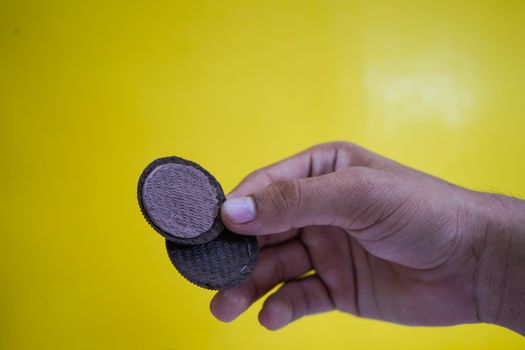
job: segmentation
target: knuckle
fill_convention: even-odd
[[[355,144],[350,142],[344,141],[335,141],[331,143],[332,147],[333,147],[340,150],[349,151],[355,151],[358,146]]]
[[[316,145],[311,152],[316,154],[318,159],[324,159],[331,172],[334,172],[349,167],[355,163],[359,164],[363,164],[367,163],[364,150],[359,146],[353,143],[342,141],[335,141],[333,142]]]
[[[329,141],[331,142],[326,142],[317,144],[311,147],[313,148],[310,149],[353,149],[357,146],[356,145],[350,142],[344,141]]]

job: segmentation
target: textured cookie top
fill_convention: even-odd
[[[150,218],[157,226],[170,235],[181,238],[194,238],[211,229],[218,214],[220,204],[217,197],[217,191],[203,172],[193,166],[181,164],[167,163],[158,166],[149,173],[142,188],[142,200]]]
[[[220,290],[237,287],[248,278],[255,268],[258,258],[258,245],[256,237],[252,236],[241,236],[224,229],[218,237],[211,241],[203,244],[190,246],[180,246],[173,242],[166,240],[167,251],[171,261],[181,275],[191,282],[203,288],[215,290]]]

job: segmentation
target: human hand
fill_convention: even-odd
[[[519,234],[519,240],[512,241],[517,227],[523,227],[524,204],[517,199],[467,190],[382,157],[353,144],[341,142],[334,142],[313,147],[292,157],[254,172],[248,176],[231,192],[222,208],[222,219],[229,229],[240,234],[257,235],[261,248],[258,266],[248,280],[238,288],[217,292],[210,305],[212,313],[221,321],[232,321],[252,304],[280,283],[285,283],[266,299],[259,315],[259,322],[270,330],[278,329],[303,316],[337,309],[359,316],[404,324],[436,326],[478,322],[498,323],[523,333],[525,327],[517,314],[504,301],[509,275],[523,267],[525,251],[525,234]],[[508,246],[518,241],[520,248],[515,255]],[[513,288],[512,297],[519,300],[519,289]],[[517,285],[524,286],[522,278]],[[509,260],[514,267],[509,270]]]

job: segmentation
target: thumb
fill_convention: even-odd
[[[222,206],[221,213],[223,221],[230,230],[241,234],[256,235],[270,234],[287,231],[291,229],[314,225],[331,225],[346,228],[351,225],[353,217],[364,208],[370,207],[367,203],[373,186],[373,169],[360,167],[351,167],[328,174],[315,177],[275,182],[249,196],[239,197],[227,199]]]

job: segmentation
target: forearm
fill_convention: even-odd
[[[477,254],[478,264],[475,277],[476,285],[476,296],[478,307],[478,318],[483,322],[497,324],[509,328],[525,336],[525,201],[514,198],[498,195],[484,195],[487,204],[485,213],[486,221],[478,237],[477,244],[472,253]]]

